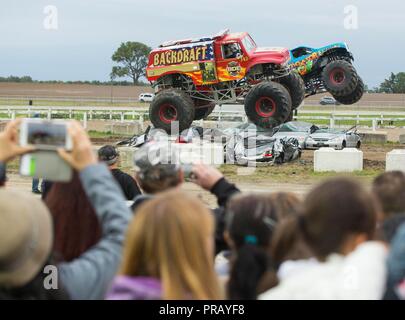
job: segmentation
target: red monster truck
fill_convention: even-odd
[[[211,37],[173,41],[164,43],[150,53],[148,65],[146,71],[147,78],[155,89],[156,95],[150,106],[149,115],[154,126],[170,132],[172,121],[178,121],[180,131],[189,128],[193,121],[207,117],[212,111],[216,104],[220,105],[230,103],[244,103],[246,115],[252,122],[261,127],[270,128],[277,126],[291,118],[293,109],[297,108],[304,98],[305,86],[301,77],[289,67],[290,57],[288,49],[282,48],[259,48],[248,33],[229,33],[228,29]]]

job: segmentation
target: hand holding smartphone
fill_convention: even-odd
[[[58,155],[57,150],[61,148],[68,150],[72,150],[72,141],[67,129],[68,122],[56,120],[28,119],[23,119],[20,126],[20,145],[35,147],[35,151],[31,153],[23,155],[20,162],[20,175],[29,176],[36,178],[40,178],[52,181],[66,182],[71,180],[72,174],[72,168]]]
[[[72,150],[72,142],[67,130],[67,122],[58,120],[28,119],[23,119],[20,126],[20,146],[34,146],[38,150],[50,150],[55,151],[60,148],[68,150]]]

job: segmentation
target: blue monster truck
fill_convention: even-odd
[[[354,58],[345,43],[335,43],[317,49],[303,46],[290,50],[291,61],[290,65],[301,75],[304,80],[306,89],[306,97],[326,90],[331,93],[336,100],[343,104],[353,104],[360,100],[364,91],[364,83],[356,71],[352,64]]]

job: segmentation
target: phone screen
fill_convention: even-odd
[[[29,122],[27,125],[27,140],[28,144],[33,145],[38,145],[52,147],[65,147],[66,143],[67,135],[66,124],[60,124],[41,122],[36,123],[34,122]]]

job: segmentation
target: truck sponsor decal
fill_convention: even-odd
[[[202,45],[184,48],[172,49],[164,51],[156,52],[153,57],[153,66],[161,66],[173,64],[177,64],[200,61],[214,60],[214,52],[212,44],[205,44],[207,45]]]

